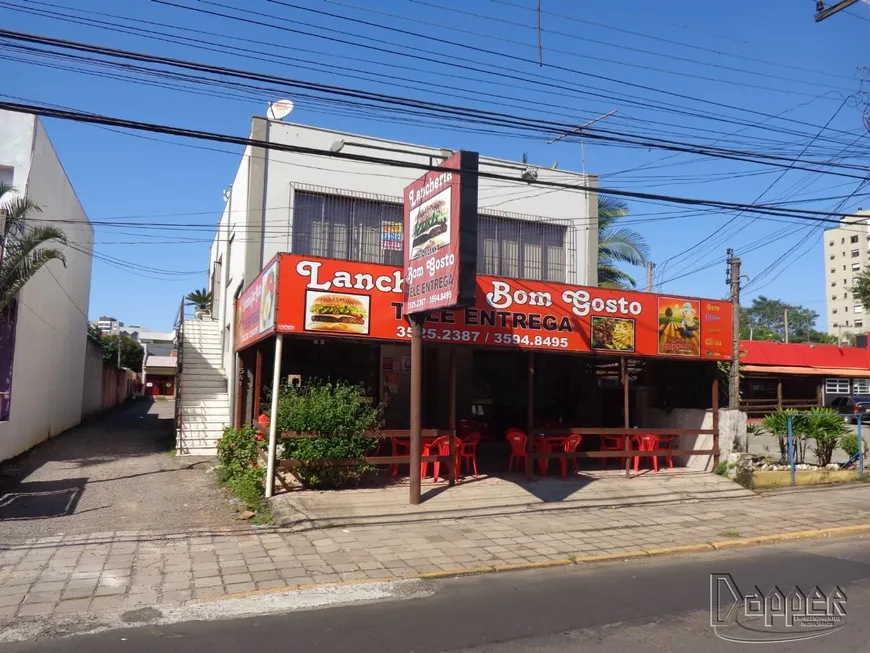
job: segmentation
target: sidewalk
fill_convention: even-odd
[[[789,490],[743,498],[615,508],[554,510],[474,518],[292,532],[278,528],[209,530],[181,533],[126,531],[38,538],[0,550],[0,632],[14,620],[80,612],[123,611],[162,604],[218,597],[236,593],[344,581],[414,577],[431,572],[458,573],[469,570],[635,551],[870,523],[870,485],[857,484],[834,488]]]

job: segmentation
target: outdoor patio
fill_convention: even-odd
[[[451,489],[444,480],[436,484],[424,478],[422,489],[422,505],[408,505],[408,479],[400,480],[385,487],[332,491],[312,491],[300,490],[279,493],[272,500],[272,508],[277,522],[283,526],[302,529],[371,524],[395,524],[437,520],[506,515],[531,512],[605,508],[719,499],[725,500],[753,496],[752,492],[721,476],[677,467],[660,473],[644,470],[637,476],[627,480],[623,470],[584,471],[579,475],[562,480],[558,475],[526,481],[521,473],[497,476],[464,477]]]

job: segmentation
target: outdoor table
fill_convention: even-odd
[[[547,453],[551,452],[556,448],[563,446],[568,436],[549,436],[543,433],[537,433],[535,437],[536,448],[539,453]],[[547,475],[550,461],[550,458],[542,458],[538,460],[539,468],[539,472],[542,476]]]

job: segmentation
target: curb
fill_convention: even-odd
[[[609,562],[626,561],[645,558],[660,557],[719,551],[795,541],[866,535],[870,535],[870,523],[849,526],[790,532],[769,535],[695,544],[611,553],[536,562],[529,562],[491,566],[487,565],[472,568],[447,571],[426,572],[404,576],[352,580],[319,584],[315,583],[258,590],[229,594],[198,600],[197,603],[207,603],[287,592],[330,587],[340,587],[364,584],[417,580],[434,580],[505,572],[522,571]]]

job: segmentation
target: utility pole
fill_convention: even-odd
[[[860,0],[843,0],[825,9],[825,3],[821,0],[816,1],[816,8],[817,12],[815,16],[815,22],[820,22],[833,15],[857,3]]]
[[[732,350],[733,358],[729,372],[729,408],[735,409],[739,408],[740,380],[739,371],[740,312],[740,274],[741,260],[734,256],[734,250],[729,248],[727,254],[726,282],[730,287],[730,298],[732,305],[733,318],[732,323]]]
[[[788,309],[784,309],[784,335],[785,343],[788,344],[789,342],[789,328],[788,313]]]
[[[655,264],[651,261],[646,262],[646,291],[650,293],[653,292],[653,283]]]

